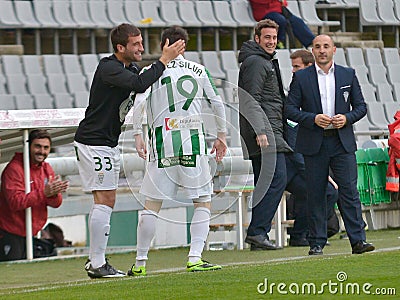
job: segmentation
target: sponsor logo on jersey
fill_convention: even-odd
[[[169,118],[165,118],[165,127],[167,131],[171,130],[190,129],[201,129],[202,124],[202,120],[201,117],[197,116],[191,116],[189,117],[181,117]]]
[[[185,167],[196,167],[196,155],[185,155],[181,157],[174,157],[162,158],[158,160],[158,168],[166,168],[179,165]]]

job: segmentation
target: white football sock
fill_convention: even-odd
[[[112,208],[108,206],[99,204],[94,204],[89,226],[90,234],[90,249],[91,253],[88,255],[91,259],[91,264],[93,268],[97,268],[105,264],[105,253],[108,241],[110,230],[110,219],[112,211]]]
[[[148,259],[147,255],[149,250],[152,239],[154,238],[156,226],[157,214],[156,212],[149,210],[143,210],[140,216],[137,228],[137,252],[135,266],[139,267],[146,265],[146,260]]]
[[[193,263],[198,261],[201,257],[203,250],[209,231],[209,227],[211,214],[209,209],[205,207],[199,207],[194,210],[194,212],[190,228],[191,239],[190,252],[189,250],[188,260]]]
[[[93,206],[95,205],[92,205],[92,206],[89,213],[88,218],[88,225],[89,227],[91,223],[91,219],[93,211]],[[91,259],[91,254],[93,250],[92,249],[92,245],[90,242],[89,249],[89,255],[88,257],[90,261]]]

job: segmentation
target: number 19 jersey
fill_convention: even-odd
[[[225,112],[222,100],[218,93],[210,75],[205,67],[197,63],[185,59],[180,55],[168,64],[163,74],[145,93],[136,95],[133,118],[134,126],[134,134],[141,132],[141,120],[145,108],[147,116],[150,160],[161,160],[165,158],[204,154],[207,152],[202,114],[202,106],[206,100],[210,104],[215,116],[218,132],[226,132]]]

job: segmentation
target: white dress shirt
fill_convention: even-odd
[[[332,118],[335,114],[335,87],[334,66],[334,62],[326,74],[316,63],[315,65],[317,72],[318,82],[323,113]],[[325,129],[333,129],[333,125],[331,124]]]

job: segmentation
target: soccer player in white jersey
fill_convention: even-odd
[[[137,230],[137,248],[136,261],[127,274],[133,276],[139,276],[146,275],[146,261],[151,242],[155,234],[156,222],[163,200],[172,200],[176,198],[178,187],[182,187],[187,196],[193,200],[194,206],[194,212],[190,228],[191,242],[187,265],[187,271],[203,271],[220,269],[222,267],[202,260],[202,253],[209,229],[212,187],[211,182],[212,178],[210,172],[201,109],[202,105],[206,100],[210,104],[215,116],[217,128],[217,136],[210,154],[215,153],[217,161],[221,161],[226,153],[226,121],[223,103],[208,72],[205,67],[197,63],[187,60],[180,55],[168,64],[162,76],[145,93],[136,95],[133,118],[136,148],[140,157],[146,160],[148,152],[149,160],[140,193],[146,197],[144,208],[140,215]],[[187,44],[188,36],[187,31],[176,25],[163,31],[161,41],[161,48],[168,38],[171,44],[176,40],[183,39]],[[149,132],[148,147],[147,149],[142,136],[142,118],[146,110]]]

